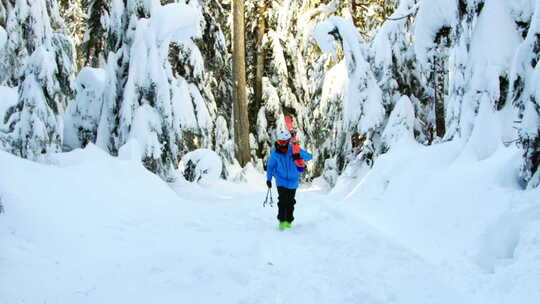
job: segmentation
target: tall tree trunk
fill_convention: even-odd
[[[255,69],[256,67],[254,86],[254,98],[253,103],[249,105],[251,132],[256,132],[256,127],[259,111],[263,102],[263,86],[262,79],[264,75],[266,60],[266,52],[263,47],[263,41],[266,30],[266,25],[265,14],[267,7],[267,1],[259,1],[260,6],[257,13],[258,20],[257,25],[256,38],[257,42],[256,44]],[[259,142],[256,148],[256,152],[258,157],[262,158],[266,145],[260,142]]]
[[[262,80],[264,72],[265,62],[265,57],[266,55],[262,45],[264,36],[266,31],[266,21],[264,16],[266,9],[266,3],[262,3],[258,11],[258,17],[257,40],[257,45],[256,68],[255,91],[255,96],[254,100],[256,109],[258,108],[262,102]]]
[[[436,136],[440,138],[444,137],[446,132],[445,125],[446,125],[445,118],[445,107],[444,103],[445,89],[445,73],[446,75],[445,64],[444,49],[439,47],[436,55],[435,56],[435,97],[435,118]]]
[[[234,116],[235,153],[240,164],[243,168],[250,160],[249,130],[248,112],[246,90],[246,70],[245,63],[246,59],[245,48],[245,24],[244,15],[245,7],[244,0],[234,0],[233,3],[233,56],[234,104],[233,110]]]

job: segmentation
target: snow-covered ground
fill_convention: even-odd
[[[384,155],[364,179],[357,181],[341,181],[330,195],[309,184],[299,191],[293,229],[283,232],[277,230],[276,207],[262,207],[266,189],[263,174],[250,172],[247,183],[212,181],[202,185],[184,182],[168,185],[133,161],[109,156],[94,146],[56,155],[49,165],[33,163],[0,151],[0,196],[6,211],[0,217],[0,303],[395,303],[537,303],[540,293],[540,191],[521,191],[512,176],[517,151],[501,148],[489,158],[479,161],[462,152],[460,143],[454,142],[431,147],[413,146]]]

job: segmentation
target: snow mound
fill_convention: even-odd
[[[187,180],[205,183],[216,181],[220,178],[222,172],[223,164],[219,155],[214,151],[207,149],[199,149],[188,153],[183,157],[180,163],[179,169]]]
[[[135,290],[144,290],[148,280],[136,280],[137,276],[151,278],[148,268],[158,260],[174,255],[178,256],[185,250],[178,247],[165,249],[161,244],[175,244],[183,242],[178,237],[178,230],[171,229],[184,214],[180,208],[184,201],[159,178],[140,165],[123,161],[108,155],[94,146],[84,149],[77,149],[70,153],[57,155],[58,167],[31,162],[0,151],[0,193],[5,210],[0,216],[1,225],[0,234],[0,267],[5,275],[0,276],[0,291],[3,303],[27,302],[32,303],[54,302],[63,303],[121,302],[127,299],[131,303],[151,302],[148,295],[141,301],[139,292],[131,292],[121,286],[127,277],[136,281],[130,281]],[[116,287],[126,291],[121,299],[111,299],[117,292]],[[166,287],[161,287],[155,294],[166,292]]]
[[[83,164],[100,163],[106,162],[112,159],[112,158],[108,153],[97,146],[91,143],[90,143],[83,149],[75,149],[69,152],[63,153],[52,154],[49,158],[56,166],[63,167],[69,167],[78,166]]]
[[[484,143],[480,135],[473,135],[469,143],[454,141],[426,147],[410,141],[400,141],[377,160],[370,171],[354,182],[349,190],[335,189],[332,195],[343,200],[343,212],[356,216],[418,254],[434,265],[440,265],[443,273],[455,288],[476,298],[472,303],[535,303],[540,296],[540,290],[536,287],[540,281],[540,272],[530,269],[540,269],[540,198],[540,189],[523,191],[518,181],[520,151],[514,147],[507,148],[488,137]],[[493,131],[485,121],[477,125],[479,133],[486,134]],[[484,107],[478,119],[491,120],[484,116],[492,111]]]
[[[519,152],[514,148],[500,148],[488,158],[481,160],[463,156],[463,142],[455,141],[428,147],[411,142],[401,142],[375,162],[373,169],[345,196],[348,201],[364,202],[358,206],[364,213],[365,220],[391,234],[402,237],[408,234],[406,241],[412,247],[423,247],[421,252],[430,253],[429,258],[441,258],[449,254],[462,252],[474,246],[474,242],[488,224],[496,219],[508,206],[512,191],[521,191],[517,178]],[[434,244],[425,243],[426,239],[436,240]],[[449,248],[438,245],[441,241],[447,244]]]

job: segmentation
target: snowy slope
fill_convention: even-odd
[[[519,151],[514,148],[500,148],[488,158],[479,160],[474,150],[458,141],[425,147],[407,140],[402,142],[396,147],[377,161],[372,171],[359,181],[339,181],[343,184],[353,184],[352,190],[335,190],[332,195],[342,202],[337,206],[342,211],[372,225],[392,239],[418,254],[431,264],[441,266],[441,272],[450,284],[462,293],[473,299],[473,303],[537,303],[540,295],[540,191],[523,191],[518,182]]]
[[[539,192],[517,190],[515,179],[504,177],[517,169],[509,165],[518,156],[514,150],[501,149],[490,158],[480,161],[458,152],[463,150],[459,142],[428,147],[406,145],[408,150],[396,148],[383,156],[355,189],[327,195],[312,187],[301,188],[297,197],[296,219],[291,230],[284,232],[276,230],[276,208],[262,207],[265,191],[263,174],[248,171],[248,184],[222,181],[207,181],[201,185],[184,182],[168,185],[135,162],[111,157],[94,146],[56,155],[49,165],[33,163],[0,151],[0,193],[5,210],[0,216],[0,303],[391,303],[537,303],[540,278],[540,212]]]

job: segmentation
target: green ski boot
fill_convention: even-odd
[[[286,229],[287,228],[287,224],[286,223],[288,222],[280,222],[279,227],[278,225],[278,229],[282,231]]]
[[[286,228],[291,228],[292,224],[291,222],[285,221],[285,224]]]

